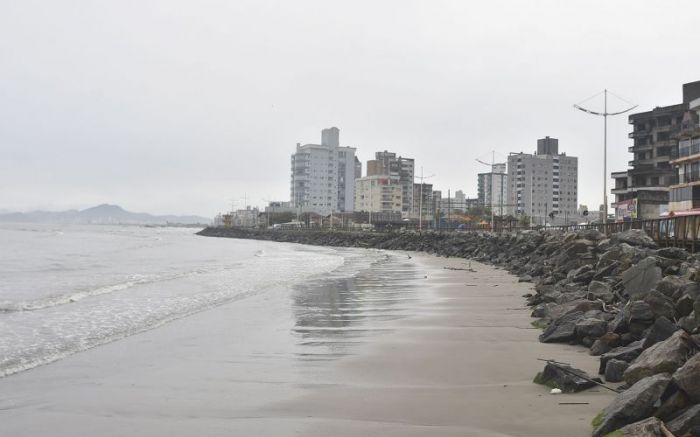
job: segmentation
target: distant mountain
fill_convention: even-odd
[[[104,204],[83,210],[70,210],[54,212],[50,211],[35,211],[24,213],[0,213],[0,222],[48,223],[85,224],[148,224],[152,225],[167,224],[209,224],[212,219],[196,216],[154,215],[143,213],[136,213],[127,211],[117,205]]]

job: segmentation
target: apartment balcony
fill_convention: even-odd
[[[630,191],[630,188],[628,187],[615,187],[611,189],[611,193],[617,195],[624,194]]]
[[[686,173],[679,175],[671,177],[670,182],[670,186],[688,184],[693,184],[700,183],[700,172],[692,172],[690,173]]]
[[[654,146],[659,147],[671,147],[676,146],[678,140],[669,138],[670,139],[658,140],[654,143]]]
[[[676,170],[667,162],[662,162],[655,164],[636,164],[632,169],[628,170],[628,174],[632,176],[633,175],[658,174],[670,173]],[[630,161],[635,163],[639,161],[637,161]]]
[[[645,137],[651,135],[651,131],[647,129],[643,129],[645,130],[637,130],[629,133],[628,136],[630,138],[638,138]]]
[[[640,152],[652,150],[654,146],[653,144],[649,143],[650,144],[646,144],[636,145],[628,147],[628,152],[632,153],[636,152]]]
[[[692,160],[692,158],[700,158],[695,156],[700,154],[700,141],[693,141],[691,144],[677,149],[672,150],[670,160],[675,161],[686,160],[685,158],[689,158],[687,160]]]

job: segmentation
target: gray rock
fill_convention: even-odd
[[[680,288],[689,282],[687,279],[682,278],[675,276],[666,276],[660,281],[656,285],[656,289],[660,292],[669,297],[673,297],[675,293],[677,293]]]
[[[637,301],[631,301],[624,311],[627,323],[635,322],[647,322],[651,323],[655,319],[654,314],[651,307],[648,303],[644,301],[639,300]]]
[[[604,374],[607,363],[610,359],[615,359],[627,362],[630,362],[639,356],[643,350],[641,340],[630,343],[625,346],[618,347],[600,356],[600,361],[599,374]]]
[[[655,417],[651,417],[646,419],[633,423],[617,430],[614,434],[615,437],[669,437],[669,431],[662,421]]]
[[[607,362],[604,375],[606,382],[619,382],[623,381],[623,375],[625,371],[629,366],[629,363],[620,360],[612,359]]]
[[[596,273],[592,265],[587,264],[582,266],[577,269],[570,271],[567,278],[576,283],[588,284]]]
[[[629,326],[627,322],[626,317],[625,311],[620,311],[614,316],[613,320],[609,324],[609,331],[614,333],[621,334],[629,331]]]
[[[593,344],[590,349],[590,355],[598,356],[608,352],[614,348],[620,346],[620,335],[610,332],[608,332],[596,340]]]
[[[611,350],[611,347],[604,342],[599,339],[596,339],[593,343],[590,348],[589,354],[593,356],[599,356]]]
[[[656,251],[657,255],[667,258],[674,259],[682,260],[686,260],[691,256],[686,250],[680,248],[672,247],[667,247],[665,248],[661,248]]]
[[[688,316],[680,318],[678,322],[677,321],[678,326],[684,330],[689,333],[695,333],[700,326],[694,312],[690,312],[692,313]]]
[[[700,405],[693,405],[677,413],[667,424],[668,430],[676,436],[682,436],[690,433],[692,429],[700,426]]]
[[[615,297],[609,284],[601,281],[594,280],[589,283],[588,289],[588,293],[587,297],[592,300],[597,299],[601,300],[607,304],[612,302]]]
[[[602,437],[609,433],[627,425],[648,417],[654,411],[654,407],[671,381],[671,376],[667,374],[658,374],[647,378],[642,379],[625,391],[617,395],[613,401],[594,419],[594,426],[593,437]]]
[[[593,318],[584,318],[576,322],[575,326],[576,334],[578,338],[590,337],[597,338],[603,335],[607,332],[607,325],[608,325],[606,321]]]
[[[533,278],[529,275],[523,275],[519,277],[518,282],[532,282]]]
[[[630,230],[618,233],[612,235],[611,240],[612,244],[619,243],[626,243],[632,246],[644,247],[651,248],[657,248],[658,246],[651,237],[649,237],[643,230],[635,229]]]
[[[674,416],[681,410],[690,405],[690,400],[684,392],[680,390],[676,390],[664,399],[660,407],[654,412],[654,416],[659,418],[662,420],[667,421]]]
[[[623,272],[621,277],[627,295],[633,300],[642,299],[662,278],[662,270],[657,265],[656,259],[652,257],[647,257]]]
[[[695,290],[690,292],[685,292],[676,300],[675,310],[678,317],[684,317],[690,315],[694,308],[694,304],[698,297],[698,293]]]
[[[659,317],[654,323],[649,330],[643,342],[643,348],[646,349],[659,342],[667,339],[680,328],[665,317]]]
[[[624,380],[631,385],[644,378],[661,373],[673,373],[679,368],[692,356],[699,350],[694,342],[685,331],[679,330],[666,340],[658,343],[643,351],[638,358],[634,360],[624,374]]]
[[[544,343],[557,342],[567,342],[575,339],[575,333],[576,323],[584,316],[584,312],[580,311],[574,311],[552,321],[552,322],[539,337],[539,340]]]
[[[669,319],[675,319],[675,308],[673,300],[660,292],[655,290],[649,291],[644,300],[649,306],[655,318],[661,317],[665,317]]]
[[[547,363],[544,369],[536,375],[534,382],[540,384],[553,388],[559,388],[565,393],[572,393],[581,391],[595,386],[596,384],[589,381],[591,377],[581,370],[567,365]]]
[[[693,402],[700,403],[700,354],[697,354],[692,357],[681,367],[673,374],[673,380],[676,385],[688,395]]]
[[[595,273],[592,279],[600,281],[607,277],[612,276],[617,272],[621,264],[617,261],[612,261],[611,263],[600,267],[596,269]]]

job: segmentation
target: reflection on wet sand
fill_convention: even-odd
[[[415,294],[418,275],[414,265],[399,261],[399,254],[387,254],[353,277],[339,277],[343,273],[341,268],[336,274],[314,279],[295,286],[292,291],[293,313],[295,320],[294,332],[302,349],[297,355],[298,359],[305,361],[329,360],[348,355],[351,348],[365,342],[368,336],[390,332],[392,328],[389,322],[406,316],[407,304],[418,299]]]

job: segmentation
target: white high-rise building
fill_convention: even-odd
[[[540,225],[547,223],[554,224],[563,224],[576,215],[577,211],[577,174],[577,158],[558,153],[558,139],[547,137],[538,141],[536,154],[516,153],[511,153],[508,159],[508,188],[507,193],[508,212],[515,215],[524,214],[532,218],[533,224]],[[553,211],[554,219],[548,217]]]
[[[479,204],[492,208],[495,213],[502,216],[507,211],[506,207],[507,203],[505,199],[507,191],[508,176],[506,172],[506,163],[497,163],[492,165],[492,171],[489,173],[482,173],[478,174],[478,196]]]
[[[291,202],[294,207],[299,209],[303,212],[313,212],[323,215],[328,215],[335,212],[353,212],[355,179],[358,162],[355,158],[355,147],[339,147],[339,128],[333,127],[322,130],[322,139],[321,144],[297,144],[296,152],[291,156]]]

